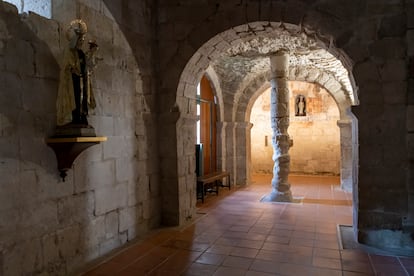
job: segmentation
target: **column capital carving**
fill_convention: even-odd
[[[289,54],[287,50],[280,49],[282,50],[277,51],[274,55],[270,56],[271,78],[271,79],[278,78],[287,78],[288,74],[289,66]]]

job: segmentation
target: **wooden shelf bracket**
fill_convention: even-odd
[[[64,182],[67,175],[67,171],[71,168],[74,161],[83,151],[92,146],[98,144],[107,140],[107,137],[54,137],[48,138],[46,140],[47,145],[51,147],[54,151],[56,155],[58,164],[58,168],[61,177]]]

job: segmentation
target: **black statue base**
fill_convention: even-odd
[[[93,127],[89,125],[69,123],[70,124],[62,125],[64,126],[59,126],[56,128],[55,137],[96,137],[95,131]]]

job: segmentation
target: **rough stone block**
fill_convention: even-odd
[[[94,193],[88,192],[79,194],[69,197],[63,198],[58,201],[58,219],[60,225],[69,225],[75,222],[82,223],[86,222],[93,218],[95,209]]]
[[[49,81],[45,79],[35,78],[26,78],[24,83],[22,87],[22,101],[24,110],[30,111],[30,114],[26,114],[33,116],[32,111],[37,115],[39,114],[44,116],[45,112],[53,114],[56,112],[56,94],[52,94],[51,91],[56,91],[57,87],[57,82],[53,81]]]
[[[357,83],[362,84],[369,81],[376,81],[380,79],[380,75],[379,70],[375,63],[374,63],[370,61],[366,61],[364,62],[355,64],[354,69],[354,75],[356,79]]]
[[[111,43],[113,38],[113,20],[101,15],[98,11],[100,8],[95,9],[91,9],[81,4],[78,7],[78,9],[80,14],[80,18],[84,19],[88,27],[88,36],[90,37],[94,34],[96,34],[95,37],[98,41],[98,45],[100,42],[103,44]],[[100,3],[95,3],[98,5]],[[87,1],[90,2],[92,1]]]
[[[407,15],[411,15],[414,14],[414,3],[406,3],[406,9]],[[413,29],[414,27],[414,18],[411,16],[407,16],[407,28],[409,29]]]
[[[100,242],[99,249],[100,255],[104,255],[108,253],[116,248],[120,247],[121,245],[120,239],[117,237],[105,241],[101,243]]]
[[[367,11],[368,11],[373,15],[378,15],[382,16],[385,14],[394,14],[398,13],[398,14],[402,12],[402,8],[401,1],[397,0],[382,1],[380,5],[378,1],[376,0],[368,0],[366,1]]]
[[[57,21],[52,20],[48,19],[49,17],[45,15],[38,13],[39,14],[33,13],[29,13],[27,17],[24,20],[27,26],[39,40],[37,45],[41,47],[36,49],[44,48],[50,53],[52,53],[55,58],[61,57],[61,52],[59,46],[59,40],[60,36],[59,31],[59,25]],[[30,0],[26,2],[31,2]]]
[[[57,206],[56,202],[50,201],[46,201],[35,204],[26,205],[22,208],[20,212],[18,225],[23,229],[19,235],[27,235],[26,237],[33,236],[42,235],[53,229],[58,226],[57,213]],[[25,232],[27,229],[27,233]]]
[[[109,139],[103,143],[103,159],[106,160],[119,158],[127,156],[128,154],[127,148],[130,150],[134,149],[134,147],[129,148],[127,144],[127,140],[125,137],[117,136],[112,136],[107,138]]]
[[[22,75],[29,76],[33,76],[35,72],[34,61],[34,51],[31,44],[27,41],[19,40],[17,38],[8,40],[5,51],[5,57],[4,55],[6,66],[6,71],[13,72]],[[28,66],[21,66],[21,64],[25,64]]]
[[[6,253],[3,257],[3,275],[6,276],[30,274],[34,271],[40,271],[43,262],[42,257],[42,250],[40,240],[36,239],[31,240],[25,240],[5,250],[4,253]]]
[[[115,167],[114,160],[109,160],[101,162],[93,162],[89,163],[84,171],[86,174],[84,179],[74,179],[80,182],[85,182],[90,187],[99,189],[99,188],[112,186],[115,182]]]
[[[282,21],[285,22],[296,25],[300,25],[308,10],[308,7],[303,2],[297,1],[291,1],[287,3],[285,7],[282,16]],[[273,17],[272,20],[273,22]]]
[[[11,108],[22,108],[22,101],[21,97],[22,85],[22,80],[17,73],[2,72],[0,76],[0,86],[1,90],[8,97],[0,97],[0,105],[2,108],[2,113],[5,114],[11,113]],[[15,121],[15,118],[8,118],[12,121]],[[6,111],[7,106],[7,113]]]
[[[413,78],[409,78],[408,80],[407,97],[407,104],[414,104],[414,80]]]
[[[414,30],[407,30],[407,34],[406,38],[407,44],[407,54],[409,57],[413,57],[414,55]]]
[[[128,230],[130,228],[139,223],[139,218],[142,218],[142,213],[142,208],[134,207],[129,207],[127,208],[121,209],[119,212],[119,232],[123,232]],[[140,212],[141,212],[141,213],[137,213]]]
[[[282,20],[282,14],[284,10],[284,7],[282,3],[271,1],[267,1],[269,2],[260,2],[259,19],[261,20],[277,22],[281,22]]]
[[[113,211],[111,212],[106,214],[105,217],[105,237],[106,239],[110,239],[114,238],[118,236],[119,222],[119,216],[117,211]]]
[[[114,91],[120,95],[133,94],[134,94],[136,86],[136,80],[135,76],[131,73],[126,71],[118,70],[114,70],[112,76],[112,91]],[[133,59],[133,56],[128,57]],[[124,54],[124,51],[121,53]]]
[[[57,237],[55,233],[51,233],[43,236],[41,241],[42,245],[42,253],[45,263],[44,265],[47,266],[50,264],[53,266],[53,264],[59,262],[59,255],[57,243]]]
[[[394,60],[390,60],[385,62],[384,66],[380,69],[380,74],[383,81],[403,81],[407,79],[407,74],[406,61],[404,60],[400,60],[396,59]]]
[[[135,134],[135,120],[131,118],[114,118],[113,121],[114,125],[115,133],[120,136],[134,136]]]
[[[72,1],[54,1],[53,5],[52,6],[52,13],[54,18],[59,18],[60,22],[64,22],[68,25],[73,19],[77,18],[77,3],[76,3]],[[69,27],[65,25],[63,27],[65,31]]]
[[[67,227],[63,229],[57,231],[57,241],[59,253],[59,255],[66,259],[69,259],[75,256],[80,252],[82,243],[81,241],[81,237],[80,226],[76,224],[75,225]]]
[[[407,136],[407,146],[408,156],[409,160],[414,161],[414,133],[409,133]],[[413,180],[414,182],[414,177],[412,177],[413,179],[409,180],[409,183],[414,183]],[[414,185],[413,187],[413,192],[414,190]]]
[[[406,102],[407,88],[407,83],[405,82],[392,82],[388,83],[384,83],[382,87],[382,92],[384,96],[384,103],[387,104],[405,104]]]
[[[365,60],[369,55],[368,47],[365,47],[358,42],[356,41],[350,41],[350,43],[349,43],[343,47],[345,51],[349,56],[355,64],[359,63]]]
[[[412,132],[414,132],[414,105],[409,105],[407,108],[407,117],[406,115],[407,121],[407,131]]]
[[[112,89],[112,85],[113,77],[112,79],[113,67],[109,64],[107,64],[107,59],[104,59],[94,71],[94,75],[98,78],[96,82],[96,88],[94,89],[99,89],[106,92],[112,92],[111,87]]]
[[[22,9],[21,4],[22,6],[22,2],[17,0],[10,0],[8,1],[2,1],[2,3],[0,5],[0,10],[6,12],[10,12],[16,14],[18,13],[19,9]]]
[[[115,160],[115,164],[116,168],[115,172],[116,174],[116,181],[119,182],[130,181],[134,181],[136,177],[136,161],[134,158],[130,157],[126,157],[124,158],[120,158]],[[139,172],[142,173],[144,172]]]
[[[126,182],[115,186],[105,187],[100,188],[95,191],[95,199],[96,205],[95,214],[98,215],[104,214],[111,211],[127,206],[128,196],[128,191]]]
[[[141,175],[143,176],[139,176],[136,186],[136,198],[137,202],[141,202],[140,203],[146,200],[149,200],[150,196],[149,192],[150,186],[149,179],[148,175]]]
[[[380,92],[382,88],[380,83],[376,82],[367,81],[363,83],[362,83],[359,89],[359,98],[360,102],[364,104],[377,105],[382,105],[384,102],[384,94],[386,93],[378,93],[379,90]],[[390,93],[392,93],[391,90]]]
[[[88,223],[82,227],[82,240],[83,240],[85,244],[85,248],[94,248],[96,247],[105,240],[106,233],[105,228],[105,215],[102,215],[88,221]]]
[[[404,40],[400,38],[386,38],[384,39],[375,41],[374,43],[370,45],[370,50],[371,56],[375,57],[377,59],[379,58],[384,60],[389,59],[397,59],[404,58],[406,51],[406,44]]]
[[[396,15],[388,16],[382,18],[378,32],[378,34],[380,38],[389,37],[393,37],[404,36],[406,31],[406,26],[407,22],[405,14],[398,14]]]

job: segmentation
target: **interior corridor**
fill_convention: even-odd
[[[83,275],[236,275],[315,275],[319,276],[326,275],[414,275],[414,258],[377,255],[360,248],[343,249],[338,237],[338,225],[352,225],[352,194],[339,190],[339,177],[317,176],[289,176],[294,198],[300,198],[300,203],[261,203],[260,198],[270,191],[271,175],[253,176],[253,184],[247,187],[229,191],[221,187],[219,196],[212,195],[207,197],[204,204],[198,203],[198,216],[193,223],[181,228],[160,229],[148,235],[146,239],[129,245],[114,256],[103,261]]]

